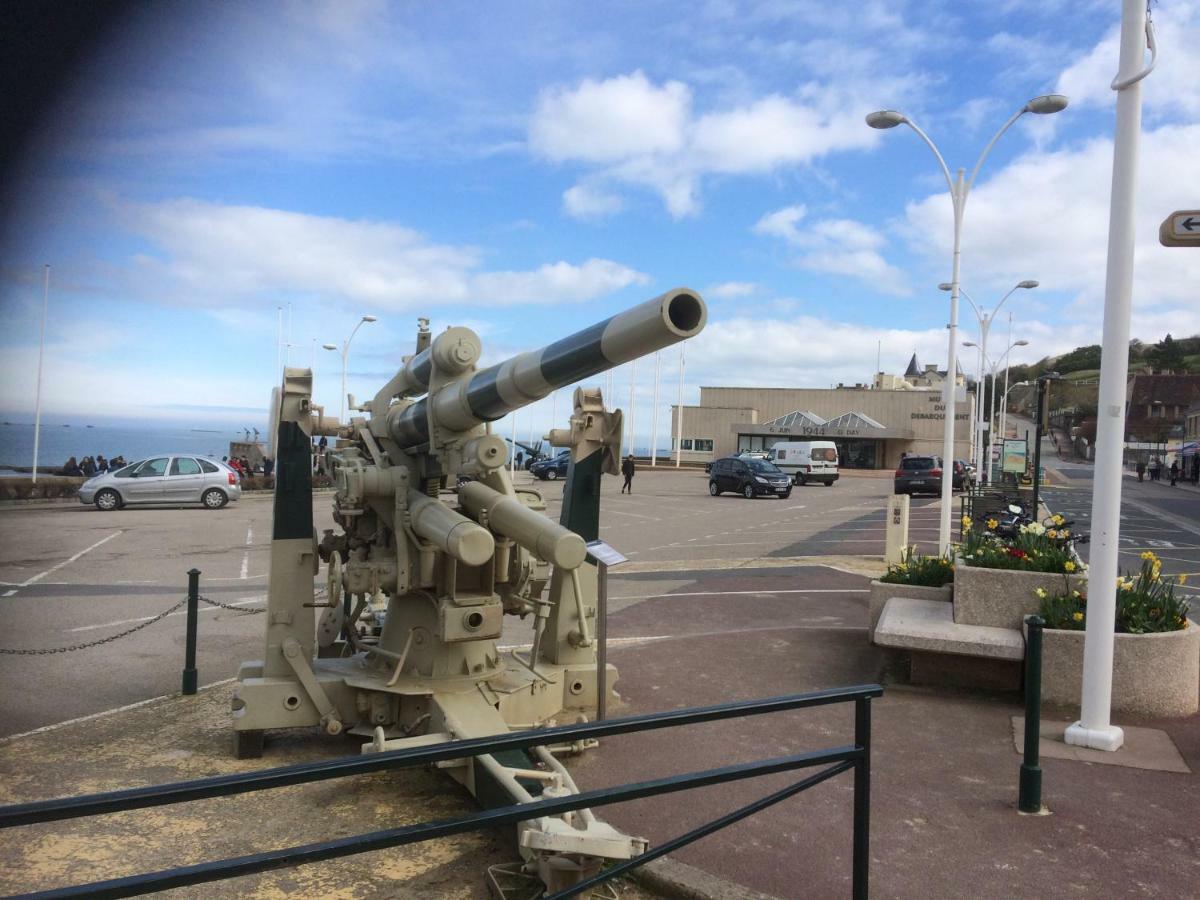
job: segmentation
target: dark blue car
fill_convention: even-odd
[[[536,461],[529,466],[529,471],[538,478],[542,480],[556,480],[560,478],[565,478],[570,460],[570,449],[562,451],[553,458]]]

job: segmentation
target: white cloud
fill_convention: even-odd
[[[576,160],[609,163],[645,154],[673,153],[682,147],[690,105],[690,90],[683,84],[673,80],[657,88],[639,71],[598,82],[587,78],[575,89],[558,86],[542,90],[530,129],[530,143],[535,152],[554,161]]]
[[[963,236],[962,279],[978,300],[988,292],[1002,292],[1022,278],[1039,278],[1044,290],[1072,293],[1078,298],[1075,316],[1099,322],[1105,286],[1110,186],[1113,150],[1111,140],[1096,138],[1072,149],[1024,154],[976,186],[967,204]],[[1193,148],[1200,145],[1200,125],[1162,127],[1143,132],[1138,181],[1134,294],[1135,308],[1193,305],[1200,280],[1200,253],[1159,246],[1158,226],[1168,213],[1182,204],[1179,185],[1200,182],[1200,164]],[[911,246],[934,262],[950,262],[953,217],[949,197],[943,192],[909,205],[901,228]]]
[[[648,280],[647,276],[610,260],[590,259],[580,265],[558,260],[527,272],[481,272],[482,253],[474,247],[435,244],[418,232],[390,222],[341,219],[252,206],[230,206],[185,199],[153,204],[129,204],[123,208],[126,227],[160,247],[163,253],[138,257],[136,277],[155,278],[163,302],[215,306],[237,302],[249,296],[274,296],[277,292],[366,302],[381,310],[399,310],[464,301],[479,296],[506,303],[582,302]]]
[[[887,241],[880,230],[848,219],[830,219],[815,222],[804,230],[797,225],[807,215],[804,205],[794,205],[764,215],[754,227],[755,233],[777,237],[799,252],[794,261],[803,268],[824,273],[847,276],[862,280],[878,292],[895,295],[904,295],[910,292],[904,274],[886,261],[881,252]]]
[[[549,301],[580,302],[610,293],[633,284],[646,284],[651,280],[648,276],[611,261],[599,259],[589,259],[580,266],[560,262],[544,265],[531,272],[504,272],[480,273],[474,280],[477,291],[494,303],[536,303]]]
[[[586,80],[575,87],[558,86],[542,91],[530,124],[529,143],[533,153],[555,162],[573,162],[593,167],[588,179],[563,195],[566,212],[584,217],[615,211],[611,192],[598,188],[603,183],[641,186],[659,193],[672,216],[683,217],[697,212],[700,179],[711,174],[763,175],[785,167],[805,164],[834,151],[872,147],[879,136],[861,122],[870,105],[852,92],[825,85],[805,84],[792,97],[776,94],[693,115],[691,88],[675,80],[656,86],[640,71],[602,81]]]
[[[705,289],[703,293],[706,298],[721,299],[733,299],[752,295],[760,291],[760,286],[752,282],[745,282],[731,281],[713,285]]]
[[[1200,115],[1200,80],[1196,71],[1197,49],[1200,45],[1200,2],[1196,0],[1177,0],[1155,17],[1156,42],[1159,49],[1159,62],[1154,72],[1143,81],[1143,98],[1149,118],[1177,116],[1192,122]],[[1109,87],[1117,71],[1119,51],[1119,27],[1113,27],[1100,42],[1061,73],[1056,90],[1069,96],[1076,106],[1109,106],[1115,104],[1116,93]]]
[[[615,214],[623,209],[624,203],[619,196],[585,184],[577,184],[563,193],[563,205],[566,212],[571,216],[582,219],[599,218]]]

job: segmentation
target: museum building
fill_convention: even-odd
[[[682,461],[703,462],[748,450],[766,450],[779,441],[829,439],[837,445],[840,464],[843,468],[895,469],[902,455],[940,455],[943,447],[944,407],[941,395],[944,373],[931,366],[921,369],[914,356],[903,376],[877,374],[873,385],[840,385],[829,389],[801,388],[701,387],[700,404],[681,408]],[[961,370],[956,379],[955,428],[955,459],[971,458],[971,422],[974,416],[974,395],[967,393]]]

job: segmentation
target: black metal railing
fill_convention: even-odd
[[[161,785],[43,801],[0,806],[0,828],[84,817],[236,794],[544,745],[844,703],[856,706],[853,744],[689,773],[475,812],[468,815],[221,860],[41,892],[30,897],[128,897],[383,849],[514,823],[534,818],[774,774],[826,767],[792,784],[553,895],[546,900],[571,897],[703,837],[844,772],[853,771],[852,897],[865,900],[868,890],[869,849],[871,700],[884,694],[880,685],[866,685],[749,701],[743,701],[478,738]]]
[[[1004,519],[1008,514],[1008,504],[1019,502],[1025,504],[1029,503],[1028,492],[1023,496],[1020,491],[1012,487],[998,487],[976,489],[960,496],[960,540],[965,537],[962,519],[968,519],[971,523],[971,530],[981,530],[988,518]]]

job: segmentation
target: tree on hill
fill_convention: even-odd
[[[1100,369],[1101,349],[1100,344],[1081,347],[1059,357],[1054,366],[1061,375],[1076,371]]]
[[[1186,368],[1183,351],[1169,332],[1165,338],[1148,351],[1146,355],[1148,360],[1159,373],[1174,372],[1180,372]]]

